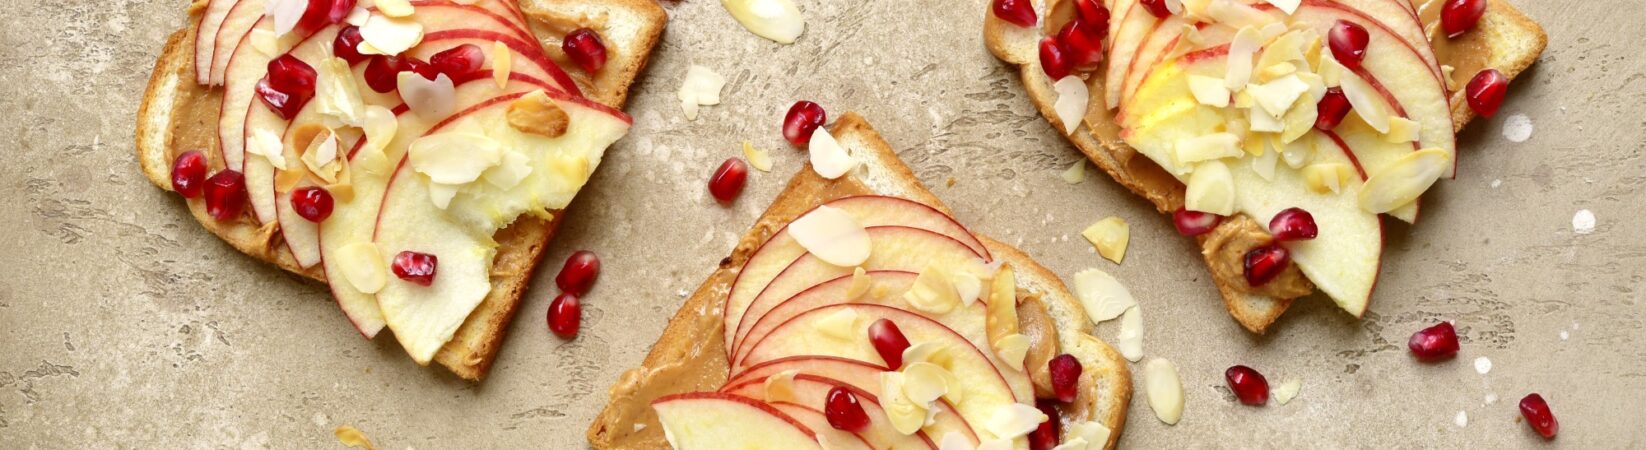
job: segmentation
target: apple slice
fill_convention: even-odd
[[[425,41],[435,41],[451,39],[471,39],[489,43],[494,41],[501,42],[510,47],[517,54],[523,56],[548,72],[549,76],[548,81],[554,83],[556,88],[577,96],[582,97],[582,93],[570,76],[556,65],[542,52],[540,47],[528,43],[533,41],[523,41],[519,39],[511,39],[511,35],[497,31],[465,28],[427,31],[424,37]],[[489,45],[484,45],[481,49],[490,49]]]
[[[748,324],[747,332],[739,338],[739,342],[758,341],[774,327],[803,312],[834,303],[855,302],[881,304],[902,308],[906,303],[901,297],[914,282],[918,274],[914,272],[888,270],[867,272],[867,291],[856,298],[849,297],[848,292],[854,284],[855,275],[847,275],[813,286],[792,297],[774,305],[760,317],[747,318],[744,324]],[[729,361],[736,363],[743,355],[734,351]],[[743,350],[740,346],[733,350]]]
[[[873,446],[859,434],[836,429],[829,423],[826,415],[822,410],[790,402],[769,402],[768,405],[788,415],[804,426],[815,431],[818,435],[818,440],[827,450],[874,450]]]
[[[293,209],[290,202],[290,192],[280,192],[277,186],[278,170],[276,176],[270,179],[266,189],[248,189],[254,199],[254,206],[259,200],[256,196],[272,194],[276,220],[281,224],[280,229],[287,248],[301,267],[309,268],[321,261],[317,224],[301,217]],[[247,122],[248,130],[264,129],[256,127],[280,127],[286,163],[291,170],[302,164],[292,146],[294,135],[299,125],[319,122],[318,101],[311,100],[291,121],[261,123]],[[323,60],[332,56],[330,47],[340,28],[334,25],[323,28],[301,42],[287,53],[318,70]],[[252,108],[265,108],[255,104]],[[261,119],[270,115],[257,115]]]
[[[854,387],[879,398],[882,387],[880,377],[887,367],[850,359],[821,356],[795,356],[768,361],[747,369],[726,382],[721,392],[749,392],[751,387],[763,387],[768,377],[787,371],[793,371],[797,374],[805,374],[825,377]],[[941,398],[933,404],[937,411],[933,416],[934,422],[924,428],[928,436],[944,436],[952,432],[965,437],[975,445],[979,442],[971,426],[955,412],[954,406],[946,399]]]
[[[1127,71],[1147,37],[1162,22],[1140,4],[1140,0],[1116,0],[1114,11],[1121,11],[1111,23],[1118,22],[1110,36],[1108,62],[1104,77],[1105,104],[1110,110],[1120,106],[1121,94]]]
[[[245,172],[245,126],[250,108],[256,100],[254,85],[267,73],[267,63],[276,56],[265,54],[251,45],[249,33],[242,32],[236,46],[229,47],[233,53],[219,51],[216,57],[224,62],[226,76],[219,114],[218,133],[219,145],[227,167]],[[255,29],[272,29],[272,21],[265,19],[256,23]],[[241,3],[262,1],[260,0],[247,0]]]
[[[1133,94],[1151,67],[1164,60],[1166,56],[1176,45],[1183,33],[1184,27],[1188,22],[1180,16],[1174,15],[1158,24],[1140,44],[1128,65],[1121,87],[1120,104],[1124,105],[1129,97]]]
[[[1411,145],[1390,143],[1382,139],[1381,135],[1364,122],[1351,114],[1332,132],[1325,133],[1329,137],[1333,137],[1342,142],[1342,146],[1351,150],[1362,171],[1362,179],[1368,174],[1380,172],[1402,157],[1413,152]],[[1415,222],[1421,199],[1408,207],[1392,211],[1388,214],[1408,223]]]
[[[1423,59],[1437,78],[1444,78],[1420,19],[1410,8],[1412,2],[1401,0],[1331,0],[1379,22],[1392,32],[1400,37],[1403,42]]]
[[[195,62],[194,66],[197,84],[204,85],[211,85],[211,79],[213,56],[217,47],[217,33],[232,9],[239,2],[236,0],[210,0],[203,12],[195,31]]]
[[[243,40],[248,37],[251,30],[263,27],[272,32],[272,19],[265,16],[267,0],[238,0],[226,13],[213,38],[214,45],[209,70],[209,85],[227,85],[227,81],[234,78],[227,73],[234,55],[238,54]],[[266,55],[269,59],[275,55]],[[250,81],[255,84],[256,79]]]
[[[790,416],[764,403],[740,396],[711,392],[693,392],[662,397],[652,402],[670,447],[683,450],[735,448],[740,449],[823,449],[817,441],[815,432]]]
[[[427,8],[459,8],[485,16],[493,23],[503,27],[515,35],[527,39],[532,39],[533,35],[525,26],[526,22],[517,9],[513,8],[513,2],[503,1],[492,1],[476,2],[472,4],[458,4],[450,3],[450,0],[413,0],[409,2],[420,14]],[[471,22],[470,26],[480,28]]]
[[[880,402],[877,393],[824,376],[809,374],[796,374],[793,380],[793,399],[787,402],[821,410],[825,408],[827,396],[832,389],[839,387],[848,390],[856,397],[869,419],[869,425],[866,430],[858,433],[871,447],[880,449],[923,448],[937,449],[924,430],[906,436],[895,429]],[[735,389],[722,391],[732,394],[753,398],[764,398],[764,387],[762,383],[747,383]]]

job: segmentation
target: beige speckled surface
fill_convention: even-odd
[[[0,129],[9,138],[0,148],[0,448],[333,448],[333,426],[355,424],[385,448],[522,447],[578,448],[614,377],[641,358],[685,292],[706,275],[801,161],[777,133],[781,114],[795,98],[815,99],[833,111],[859,110],[882,131],[916,171],[975,229],[1021,246],[1064,275],[1095,265],[1125,280],[1145,307],[1146,353],[1177,362],[1189,396],[1182,424],[1164,427],[1137,395],[1123,444],[1133,447],[1542,447],[1519,417],[1514,403],[1527,392],[1543,392],[1563,422],[1559,445],[1574,448],[1646,447],[1639,406],[1646,403],[1646,228],[1646,157],[1646,66],[1636,34],[1646,3],[1628,0],[1514,2],[1546,26],[1551,40],[1545,56],[1513,89],[1500,117],[1474,124],[1461,136],[1461,174],[1428,195],[1421,225],[1392,227],[1382,283],[1366,320],[1356,322],[1318,298],[1296,307],[1265,337],[1249,337],[1226,315],[1189,243],[1174,235],[1167,220],[1094,171],[1085,184],[1067,185],[1056,174],[1080,157],[1031,109],[1013,77],[981,45],[982,1],[803,1],[810,28],[795,46],[780,47],[741,31],[713,0],[668,4],[674,21],[629,110],[638,119],[576,204],[487,382],[473,385],[411,363],[392,340],[360,341],[323,289],[237,254],[198,228],[178,200],[145,182],[132,158],[132,117],[161,39],[182,21],[182,2],[9,0],[0,33]],[[586,301],[583,335],[569,344],[549,336],[543,320],[558,262],[579,247],[601,253],[607,271]],[[774,152],[776,172],[754,174],[742,199],[730,208],[715,206],[702,181],[746,139]],[[1221,370],[1234,363],[1255,366],[1274,382],[1298,376],[1304,385],[1297,401],[1259,409],[1236,405],[1222,383]],[[697,122],[684,122],[673,94],[689,63],[711,67],[729,78],[722,105],[708,108]],[[1439,364],[1415,364],[1404,351],[1405,336],[1436,319],[1456,319],[1465,343],[1459,359]],[[1112,214],[1132,222],[1133,242],[1123,267],[1100,260],[1077,235],[1085,225]],[[1528,116],[1536,129],[1527,142],[1513,143],[1501,134],[1507,116]],[[1575,235],[1570,219],[1582,208],[1599,218],[1593,234]],[[1477,356],[1494,362],[1489,374],[1475,373]],[[1470,417],[1464,428],[1453,423],[1460,410]]]

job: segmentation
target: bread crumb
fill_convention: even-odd
[[[957,182],[956,178],[951,176],[947,178],[946,183],[946,187],[951,187],[955,186]]]
[[[1534,127],[1529,117],[1524,114],[1515,114],[1506,118],[1502,131],[1503,136],[1510,141],[1517,143],[1524,142],[1532,136]]]

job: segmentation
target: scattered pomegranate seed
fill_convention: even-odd
[[[797,147],[805,148],[809,145],[809,141],[814,132],[826,122],[826,111],[816,103],[809,101],[797,101],[787,112],[784,119],[782,132],[785,139]]]
[[[600,273],[600,261],[597,255],[587,250],[580,250],[569,256],[555,279],[557,285],[562,291],[580,296],[586,294]]]
[[[1489,118],[1495,115],[1502,103],[1505,96],[1508,84],[1508,80],[1502,73],[1495,69],[1487,69],[1474,76],[1466,87],[1466,98],[1472,110],[1484,117]]]
[[[1109,22],[1111,18],[1110,11],[1096,0],[1076,0],[1075,4],[1078,18],[1092,27],[1096,35],[1099,40],[1107,38]]]
[[[297,214],[307,220],[318,223],[327,219],[332,213],[334,206],[333,196],[324,188],[311,186],[297,189],[292,192],[290,202],[292,207]]]
[[[217,173],[206,180],[203,190],[208,214],[220,221],[230,220],[240,216],[244,209],[246,202],[246,188],[244,178],[240,172],[233,170],[225,170]]]
[[[1165,0],[1141,0],[1141,4],[1146,7],[1151,14],[1162,19],[1169,17],[1171,14],[1170,10],[1166,4]]]
[[[486,58],[485,54],[479,46],[472,44],[463,44],[440,52],[431,56],[429,62],[436,72],[446,74],[449,78],[456,79],[460,76],[480,70]]]
[[[283,118],[289,120],[293,118],[314,95],[317,72],[309,65],[287,53],[272,60],[267,65],[268,74],[255,85],[255,91],[264,104]]]
[[[1289,264],[1289,253],[1286,248],[1277,244],[1271,244],[1255,248],[1244,255],[1244,275],[1250,286],[1257,287],[1264,285],[1280,274]]]
[[[844,387],[836,386],[827,393],[824,412],[829,423],[835,429],[851,432],[861,432],[867,430],[870,419],[854,394]]]
[[[1408,342],[1408,346],[1413,355],[1423,361],[1433,361],[1445,359],[1455,356],[1459,349],[1459,343],[1455,329],[1452,323],[1443,321],[1435,325],[1418,331],[1411,336]]]
[[[1441,27],[1447,34],[1449,38],[1455,38],[1475,27],[1487,8],[1487,0],[1448,0],[1442,5],[1441,18]]]
[[[563,40],[562,47],[564,53],[586,72],[592,74],[597,72],[603,67],[607,60],[607,50],[598,33],[588,28],[580,28],[568,34]]]
[[[1547,439],[1553,439],[1559,431],[1559,424],[1545,400],[1538,393],[1532,393],[1523,398],[1519,403],[1519,409],[1529,425],[1540,435]]]
[[[748,169],[746,164],[740,158],[732,157],[723,162],[710,178],[708,185],[709,190],[714,198],[722,204],[729,204],[739,195],[745,185]]]
[[[185,198],[195,198],[202,195],[204,181],[206,177],[208,163],[202,151],[188,151],[179,155],[174,161],[171,173],[171,181],[173,190]]]
[[[1072,63],[1070,56],[1066,55],[1067,50],[1056,37],[1046,37],[1041,40],[1039,50],[1039,57],[1042,68],[1046,75],[1053,80],[1059,80],[1069,75],[1072,69]]]
[[[396,255],[392,263],[392,270],[396,276],[405,281],[424,286],[430,286],[434,280],[437,271],[438,259],[435,255],[410,251],[402,251]]]
[[[397,89],[398,79],[398,73],[406,71],[411,71],[419,74],[430,80],[436,79],[439,73],[433,66],[414,57],[397,55],[393,56],[385,56],[379,55],[371,58],[364,73],[364,77],[368,86],[373,90],[380,93],[388,93]]]
[[[1064,25],[1057,35],[1057,40],[1062,46],[1072,67],[1079,70],[1094,70],[1103,57],[1103,48],[1100,34],[1078,17]]]
[[[294,29],[299,30],[305,35],[318,30],[326,24],[327,25],[332,5],[332,1],[322,0],[312,0],[307,3],[304,13],[300,17],[297,22]]]
[[[580,327],[580,301],[577,295],[570,293],[562,293],[553,300],[548,308],[547,317],[548,326],[553,333],[563,339],[572,339],[576,337]]]
[[[1330,131],[1336,128],[1351,110],[1352,106],[1340,87],[1332,87],[1327,89],[1324,96],[1317,105],[1317,118],[1314,128],[1324,131]]]
[[[887,364],[889,369],[894,370],[901,368],[903,351],[910,347],[910,343],[894,322],[887,319],[878,319],[867,329],[870,340],[877,352]]]
[[[347,26],[340,30],[333,42],[333,52],[335,56],[343,59],[351,65],[354,65],[367,60],[370,56],[359,53],[358,48],[359,43],[363,41],[363,37],[360,33],[359,28],[355,26]]]
[[[1359,69],[1369,44],[1369,33],[1365,28],[1356,23],[1339,19],[1328,33],[1328,41],[1331,52],[1335,59],[1344,66],[1351,69]]]
[[[1173,215],[1174,225],[1180,234],[1186,236],[1197,236],[1212,231],[1224,218],[1216,214],[1188,210],[1181,206]]]
[[[1031,0],[994,0],[992,7],[993,14],[1005,21],[1021,27],[1032,27],[1038,20]]]
[[[1268,401],[1270,393],[1269,386],[1264,376],[1252,368],[1242,365],[1237,365],[1226,369],[1225,376],[1228,385],[1241,403],[1253,406],[1262,406]]]
[[[328,23],[334,24],[343,22],[353,10],[357,2],[356,0],[331,0],[326,18]],[[328,3],[326,2],[316,2],[319,3]]]
[[[1318,234],[1318,227],[1312,215],[1307,211],[1296,207],[1283,210],[1272,218],[1268,228],[1275,239],[1284,242],[1314,239]]]
[[[1041,399],[1036,401],[1036,407],[1048,417],[1047,421],[1041,423],[1027,436],[1031,450],[1051,450],[1059,446],[1060,424],[1060,412],[1052,400]],[[1104,443],[1097,443],[1100,447]]]
[[[1082,373],[1082,365],[1076,358],[1069,354],[1061,354],[1048,362],[1048,367],[1051,383],[1058,400],[1064,403],[1072,403],[1077,397],[1079,380]]]

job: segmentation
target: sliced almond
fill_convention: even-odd
[[[939,442],[938,450],[976,450],[972,443],[971,439],[959,432],[951,431],[944,434]]]
[[[1409,143],[1418,140],[1421,126],[1418,122],[1405,118],[1397,116],[1392,116],[1388,119],[1390,126],[1389,131],[1382,135],[1383,142],[1399,144]]]
[[[784,370],[767,377],[763,385],[764,401],[769,403],[780,402],[792,402],[796,401],[794,381],[795,375],[799,372],[796,370]]]
[[[1309,85],[1300,79],[1294,73],[1266,83],[1247,86],[1247,91],[1253,98],[1258,106],[1275,118],[1282,116],[1288,111],[1301,95],[1309,90]]]
[[[1273,5],[1288,15],[1293,14],[1301,4],[1302,0],[1264,0],[1269,4]]]
[[[1012,403],[997,410],[990,418],[985,425],[985,429],[996,437],[1003,439],[1014,439],[1024,436],[1033,431],[1042,423],[1050,418],[1034,406],[1021,403]]]
[[[1448,89],[1449,90],[1454,91],[1459,87],[1454,76],[1455,67],[1448,65],[1441,65],[1441,69],[1445,83]]]
[[[358,2],[356,5],[344,19],[344,23],[357,27],[362,26],[367,22],[371,14],[370,10],[361,6]]]
[[[1125,220],[1117,217],[1108,217],[1093,224],[1082,231],[1082,235],[1093,245],[1101,256],[1117,264],[1122,263],[1129,243],[1129,226]]]
[[[1231,101],[1231,93],[1225,80],[1211,77],[1189,74],[1187,80],[1192,94],[1199,104],[1220,108],[1227,107]]]
[[[1126,359],[1132,362],[1138,362],[1143,357],[1143,324],[1140,309],[1137,305],[1125,310],[1121,317],[1120,328],[1116,338],[1116,348]]]
[[[524,133],[533,134],[551,138],[557,138],[564,135],[569,127],[569,116],[561,107],[542,90],[535,90],[514,100],[510,105],[507,111],[507,121],[515,129]]]
[[[1184,406],[1183,387],[1177,369],[1170,361],[1160,358],[1154,358],[1144,366],[1145,391],[1149,405],[1159,420],[1169,425],[1174,425],[1180,421]]]
[[[1019,333],[1019,322],[1016,309],[1017,303],[1017,292],[1015,270],[1009,265],[1003,265],[996,274],[991,283],[989,296],[986,302],[986,324],[987,336],[990,342],[995,342],[1008,335]]]
[[[1221,162],[1213,160],[1200,163],[1189,176],[1185,197],[1185,207],[1190,210],[1228,216],[1235,212],[1235,187],[1232,176],[1227,166]]]
[[[1091,446],[1087,450],[1102,450],[1112,434],[1112,430],[1104,424],[1094,421],[1085,421],[1071,424],[1067,433],[1084,440]]]
[[[722,6],[745,28],[756,35],[781,44],[792,44],[804,32],[805,26],[804,18],[793,0],[721,0]]]
[[[813,134],[809,141],[808,150],[811,165],[814,171],[826,179],[832,180],[844,175],[857,165],[857,161],[836,140],[826,129],[819,128]]]
[[[411,143],[408,152],[408,160],[412,169],[427,176],[436,183],[452,185],[462,185],[476,180],[488,169],[499,164],[502,159],[502,150],[498,142],[485,135],[461,132],[444,132],[421,137]]]
[[[727,81],[721,75],[703,66],[693,65],[688,68],[677,96],[681,101],[688,120],[696,120],[698,107],[705,105],[718,105],[720,101],[720,92]]]
[[[421,23],[410,18],[393,18],[378,14],[372,14],[360,28],[362,44],[369,44],[372,54],[391,55],[397,55],[421,43],[423,38],[423,27]],[[361,46],[356,50],[366,50],[366,46]]]
[[[1084,181],[1086,172],[1085,169],[1087,162],[1085,159],[1081,159],[1070,166],[1060,174],[1060,178],[1065,182],[1069,184],[1078,184]]]
[[[1349,181],[1349,177],[1353,175],[1352,170],[1346,163],[1318,163],[1305,166],[1302,170],[1306,184],[1311,190],[1317,193],[1340,193]]]
[[[1290,143],[1283,143],[1275,142],[1270,144],[1280,149],[1280,156],[1287,166],[1296,169],[1300,169],[1308,163],[1313,155],[1316,145],[1327,145],[1335,147],[1335,142],[1328,142],[1330,138],[1322,134],[1315,134],[1319,138],[1312,140],[1305,140],[1301,139]]]
[[[397,18],[410,16],[415,13],[415,9],[408,0],[374,0],[374,6],[385,16]]]
[[[916,404],[927,405],[948,393],[950,389],[960,387],[948,385],[948,380],[952,377],[946,374],[947,370],[935,364],[927,362],[917,362],[910,364],[906,364],[901,370],[905,376],[903,388],[904,395]]]
[[[436,120],[450,116],[456,109],[456,95],[454,82],[445,74],[438,74],[435,80],[429,80],[411,70],[397,74],[397,87],[401,97],[411,112],[425,119]]]
[[[1225,132],[1221,133],[1214,133],[1192,138],[1181,139],[1175,142],[1175,154],[1176,162],[1182,165],[1217,159],[1238,157],[1245,153],[1241,147],[1241,137],[1233,133]]]
[[[1284,405],[1295,398],[1301,389],[1301,380],[1297,378],[1290,378],[1275,386],[1271,391],[1272,395],[1279,404]]]
[[[383,150],[394,138],[398,129],[398,121],[393,112],[384,107],[376,105],[370,105],[365,108],[363,129],[365,142],[360,148],[352,159],[353,164],[358,165],[362,170],[373,174],[384,175],[391,169],[386,155]]]
[[[534,169],[531,165],[531,159],[523,153],[515,150],[505,149],[502,153],[502,157],[499,164],[483,172],[482,177],[487,183],[500,189],[507,190],[512,189],[532,173]]]
[[[499,89],[505,88],[512,74],[512,64],[513,52],[507,45],[501,41],[494,41],[491,50],[489,60],[491,67],[493,81]]]
[[[264,157],[276,170],[287,170],[288,166],[285,156],[284,144],[279,135],[272,131],[265,129],[257,129],[252,131],[251,136],[247,143],[245,150],[248,153]]]
[[[1208,5],[1207,13],[1215,22],[1235,28],[1243,28],[1262,29],[1270,25],[1280,23],[1278,19],[1240,1],[1228,0],[1214,0]],[[1268,41],[1267,37],[1263,41]]]
[[[857,267],[869,258],[872,247],[869,234],[852,216],[842,210],[825,205],[819,207],[795,220],[787,228],[787,232],[806,250],[825,262],[840,267]]]
[[[743,153],[750,166],[763,172],[769,172],[772,167],[772,161],[768,151],[754,147],[751,142],[745,140],[743,143]]]
[[[1058,95],[1053,106],[1060,122],[1063,126],[1065,135],[1071,135],[1078,128],[1086,113],[1090,99],[1088,87],[1082,79],[1072,74],[1057,81],[1053,86]]]
[[[1110,274],[1095,268],[1090,268],[1074,274],[1075,293],[1093,323],[1099,323],[1117,318],[1127,311],[1136,306],[1137,302],[1127,288]]]
[[[1281,151],[1266,151],[1256,155],[1251,161],[1253,171],[1266,181],[1273,181],[1275,172]],[[1262,146],[1260,140],[1252,139],[1248,142],[1259,142],[1258,145]]]
[[[1318,118],[1318,110],[1316,97],[1306,91],[1300,96],[1289,110],[1281,119],[1283,127],[1280,137],[1283,143],[1294,142],[1314,129],[1314,125]]]
[[[882,407],[893,427],[896,431],[904,435],[911,435],[924,426],[927,416],[926,408],[922,405],[914,403],[904,393],[904,384],[905,377],[903,373],[894,371],[881,372],[881,390],[879,399]]]
[[[845,342],[853,342],[859,336],[858,315],[855,310],[848,308],[842,308],[818,320],[815,325],[823,335]]]
[[[969,306],[978,300],[983,293],[983,284],[981,279],[969,272],[962,270],[952,273],[951,279],[953,283],[962,307]]]
[[[1450,156],[1444,149],[1428,148],[1404,155],[1369,178],[1359,193],[1359,202],[1362,208],[1373,213],[1385,213],[1401,207],[1414,201],[1426,191],[1439,177],[1450,169]]]
[[[1028,337],[1024,335],[1013,333],[1005,336],[994,342],[992,346],[995,353],[1008,367],[1020,372],[1024,370],[1025,361],[1030,344]]]
[[[1263,41],[1257,29],[1253,27],[1247,26],[1239,29],[1230,44],[1225,82],[1228,89],[1233,92],[1239,92],[1245,89],[1250,80],[1253,68],[1253,58]],[[1213,4],[1213,9],[1218,8],[1217,4],[1228,3],[1228,0],[1216,0]]]
[[[279,37],[273,30],[265,28],[255,28],[250,30],[247,38],[253,49],[257,50],[261,54],[272,58],[278,56],[279,48]]]
[[[430,182],[428,187],[431,201],[437,208],[444,210],[448,208],[450,203],[460,189],[459,186],[434,182]]]
[[[355,81],[355,75],[345,60],[335,57],[330,57],[317,64],[318,82],[316,89],[315,104],[318,112],[338,122],[352,126],[363,125],[365,104]]]
[[[922,312],[935,315],[946,314],[960,304],[960,299],[951,277],[949,269],[939,264],[934,263],[926,266],[917,277],[913,284],[904,295],[904,299],[915,309]]]
[[[1248,98],[1253,98],[1253,106],[1247,110],[1247,116],[1249,123],[1249,128],[1252,132],[1275,133],[1280,133],[1285,131],[1285,124],[1280,118],[1269,113],[1261,107],[1256,106],[1255,97],[1249,96],[1245,91],[1241,93]]]
[[[339,248],[336,261],[344,275],[345,279],[359,292],[367,294],[374,294],[381,290],[386,284],[387,278],[387,267],[385,259],[373,242],[355,242]]]
[[[312,141],[307,150],[303,152],[299,158],[310,173],[314,174],[318,178],[327,183],[335,183],[341,166],[338,162],[338,139],[333,131],[328,130],[325,134]]]
[[[1265,83],[1290,75],[1298,73],[1298,67],[1290,62],[1281,62],[1265,66],[1260,64],[1256,76],[1257,80]]]
[[[1355,114],[1380,133],[1388,133],[1390,129],[1389,117],[1391,116],[1391,109],[1382,96],[1367,82],[1355,73],[1345,70],[1340,73],[1339,78],[1340,86],[1345,96],[1349,101]]]
[[[944,345],[940,343],[932,341],[926,341],[913,344],[904,350],[902,354],[902,361],[905,366],[917,362],[926,362],[946,367],[950,362]]]
[[[873,280],[867,275],[865,270],[861,267],[856,267],[846,293],[844,300],[850,301],[859,299],[868,292]]]
[[[309,2],[308,0],[270,0],[266,3],[265,12],[271,19],[277,36],[283,36],[291,32],[304,14]]]

